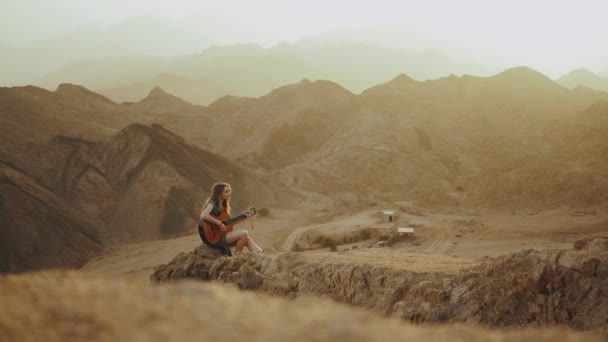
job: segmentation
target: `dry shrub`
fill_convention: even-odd
[[[265,208],[260,208],[258,211],[258,215],[261,217],[266,217],[270,215],[270,211],[269,209],[264,207]]]

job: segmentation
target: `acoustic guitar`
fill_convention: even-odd
[[[217,216],[211,216],[222,222],[226,227],[225,231],[222,231],[218,225],[202,220],[202,228],[204,235],[208,242],[212,244],[217,244],[220,240],[224,234],[233,231],[234,224],[249,217],[253,216],[257,213],[257,209],[255,207],[251,207],[246,211],[242,214],[233,218],[226,211]],[[200,225],[198,229],[201,229]]]

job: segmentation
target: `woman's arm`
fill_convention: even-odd
[[[210,223],[217,224],[215,225],[220,225],[223,223],[222,222],[211,215],[210,214],[214,207],[213,204],[209,203],[206,208],[205,208],[201,214],[202,219]]]

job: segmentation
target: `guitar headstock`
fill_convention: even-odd
[[[257,209],[253,206],[250,207],[250,208],[246,210],[244,214],[248,217],[251,217],[256,215],[257,213]]]

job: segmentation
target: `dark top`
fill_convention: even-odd
[[[212,204],[213,206],[213,208],[211,212],[210,211],[210,215],[214,216],[218,216],[222,213],[221,212],[219,208],[218,202],[216,199],[213,199],[209,200],[208,204]]]

